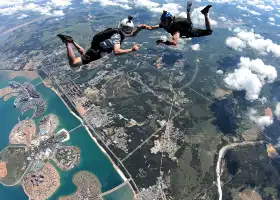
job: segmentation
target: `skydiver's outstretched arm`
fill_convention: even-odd
[[[145,24],[141,24],[143,25],[139,25],[143,27],[143,29],[150,30],[152,30],[160,28],[160,26],[159,25],[149,26]]]
[[[127,49],[121,49],[121,48],[120,44],[116,44],[115,43],[114,48],[113,50],[115,55],[119,55],[126,54],[136,51],[137,51],[141,48],[137,45],[135,44],[131,47],[133,48]]]
[[[171,41],[167,41],[165,42],[162,40],[157,40],[157,44],[159,44],[163,43],[163,44],[176,46],[178,42],[178,40],[180,37],[180,32],[176,32],[173,36],[172,40]]]
[[[141,30],[145,29],[145,26],[141,24],[142,25],[140,25],[134,30],[133,31],[130,35],[125,35],[128,37],[135,37]]]

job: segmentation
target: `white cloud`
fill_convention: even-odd
[[[209,2],[218,3],[222,3],[220,4],[225,3],[230,3],[233,1],[231,0],[208,0]]]
[[[179,10],[184,8],[181,5],[173,3],[159,4],[159,3],[148,0],[135,0],[131,1],[125,0],[83,0],[84,5],[85,4],[89,4],[93,2],[98,2],[102,5],[100,6],[119,6],[125,9],[131,9],[134,7],[141,7],[149,9],[152,12],[160,13],[164,10],[167,10],[173,14],[175,14],[179,13]]]
[[[234,27],[233,32],[238,33],[242,31],[242,29],[238,27],[236,28],[235,29]]]
[[[23,0],[1,0],[0,3],[0,8],[6,7],[13,6],[20,4],[24,3],[23,2]]]
[[[230,37],[226,39],[226,45],[236,50],[242,51],[242,49],[246,47],[246,42],[245,42],[242,40],[236,37]]]
[[[124,5],[120,5],[120,7],[126,10],[132,9],[132,7],[131,7],[127,4],[122,4]]]
[[[240,63],[237,65],[241,68],[247,68],[249,69],[256,74],[262,83],[263,84],[266,82],[271,83],[275,81],[277,77],[277,73],[276,68],[270,65],[265,65],[263,61],[260,59],[250,60],[250,58],[242,57],[240,59]]]
[[[277,25],[273,22],[267,22],[271,25],[274,26]]]
[[[201,50],[200,49],[200,45],[199,44],[195,44],[191,46],[192,50],[197,51]]]
[[[20,15],[22,16],[17,17],[17,19],[22,19],[28,17],[28,15],[24,14]]]
[[[199,26],[205,26],[205,19],[204,15],[200,12],[204,7],[201,7],[194,9],[192,13],[191,14],[191,18],[194,25]],[[217,21],[213,20],[210,19],[211,24],[214,26],[218,24]]]
[[[277,4],[279,7],[280,3],[279,0],[264,0],[266,1],[260,0],[208,0],[209,2],[218,3],[224,3],[236,5],[242,5],[243,8],[245,5],[266,11],[271,11],[275,9],[272,7],[276,7]]]
[[[233,90],[239,91],[243,91],[243,89],[246,93],[246,99],[252,101],[258,99],[259,97],[260,92],[263,86],[266,82],[271,83],[277,78],[277,74],[276,70],[273,66],[267,65],[264,64],[262,60],[258,59],[254,60],[250,60],[249,58],[242,57],[240,58],[240,62],[238,65],[239,69],[235,69],[233,73],[229,73],[225,79],[224,80],[227,86],[228,87]]]
[[[247,11],[253,15],[262,15],[260,13],[253,10],[251,10]]]
[[[256,110],[255,109],[251,109],[249,112],[249,114],[250,120],[251,120],[255,123],[262,128],[263,128],[272,124],[273,122],[273,118],[272,120],[270,116],[262,116],[258,115]]]
[[[227,19],[223,16],[217,18],[220,19],[222,21],[227,21]]]
[[[222,70],[218,70],[217,69],[216,74],[223,75],[224,72]]]
[[[64,16],[65,15],[63,11],[64,10],[54,10],[53,13],[54,16],[59,17]]]
[[[181,11],[179,10],[184,8],[181,5],[173,3],[166,3],[168,4],[164,4],[158,7],[153,7],[149,9],[153,12],[157,12],[160,13],[164,10],[168,10],[168,11],[173,14],[177,14]]]
[[[101,6],[110,6],[108,5],[112,6],[116,6],[121,5],[113,1],[109,0],[103,0],[101,1],[100,2]]]
[[[86,4],[90,4],[94,2],[96,2],[100,3],[100,5],[105,7],[108,6],[118,6],[124,9],[129,10],[127,9],[132,9],[132,7],[130,5],[126,4],[130,2],[127,0],[83,0],[83,3]]]
[[[261,35],[257,34],[255,34],[252,30],[248,32],[249,31],[238,29],[237,34],[236,36],[245,43],[247,44],[245,45],[241,44],[241,42],[240,41],[236,39],[232,39],[232,37],[230,37],[226,40],[226,44],[230,47],[234,49],[239,50],[243,49],[247,46],[260,53],[264,55],[268,53],[272,53],[273,54],[277,57],[280,57],[280,45],[274,43],[269,39],[264,39]],[[231,40],[235,40],[239,42],[240,43],[238,46],[233,44],[232,42],[230,43]]]
[[[271,11],[275,9],[270,5],[267,4],[266,6],[264,3],[271,3],[271,1],[267,2],[269,1],[264,2],[266,1],[256,0],[248,0],[244,2],[245,1],[239,0],[240,3],[247,4],[253,7],[255,7],[259,9],[267,11]]]
[[[274,22],[276,20],[272,17],[267,18],[270,20],[268,21]]]
[[[255,4],[256,7],[263,10],[267,11],[271,11],[275,9],[271,6],[269,5],[258,4]]]
[[[253,10],[252,10],[247,11],[253,15],[260,15],[262,14]]]
[[[226,78],[224,80],[226,84],[230,89],[238,91],[246,91],[246,99],[252,101],[258,99],[262,86],[262,85],[256,74],[253,74],[252,71],[246,68],[241,68],[239,69],[235,69],[233,73],[228,74]]]
[[[47,3],[50,4],[56,7],[63,7],[64,8],[70,6],[72,4],[71,1],[72,0],[52,0],[49,2]]]
[[[247,6],[242,6],[238,5],[236,8],[249,12],[251,14],[255,15],[259,15],[261,14],[257,12],[246,7]]]
[[[276,105],[276,110],[275,108],[274,114],[278,117],[276,118],[280,119],[280,103],[279,101]]]
[[[11,15],[22,12],[36,12],[42,14],[40,15],[58,16],[62,16],[63,11],[59,11],[55,10],[58,8],[62,9],[67,8],[70,4],[71,6],[71,0],[53,0],[45,1],[43,4],[41,0],[13,0],[9,1],[9,2],[5,0],[3,1],[1,0],[0,5],[0,15]]]
[[[149,9],[158,7],[159,6],[161,5],[158,3],[153,2],[149,0],[134,0],[134,4],[139,7],[144,7]]]
[[[164,10],[167,10],[173,14],[177,14],[181,11],[179,10],[184,8],[180,5],[175,3],[160,4],[149,0],[134,0],[134,5],[137,7],[144,7],[149,9],[150,11],[160,13]]]

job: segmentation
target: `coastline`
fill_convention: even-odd
[[[100,187],[101,190],[101,184],[99,180],[96,176],[96,175],[91,172],[87,171],[78,171],[80,172],[76,172],[73,177],[72,180],[73,184],[77,186],[77,188],[72,194],[60,197],[58,200],[62,200],[66,197],[71,197],[80,191],[81,191],[81,187],[80,185],[76,185],[74,179],[75,181],[75,176],[80,173],[83,172],[87,173],[95,177],[98,182],[98,183]]]
[[[67,108],[72,115],[73,115],[79,120],[86,130],[88,134],[95,143],[99,148],[105,155],[110,161],[114,168],[121,177],[124,182],[128,180],[127,179],[123,173],[119,168],[113,161],[111,158],[102,146],[98,143],[96,138],[92,135],[89,129],[85,124],[83,120],[77,114],[73,112],[63,99],[56,90],[55,88],[51,87],[50,88],[51,90],[56,93],[56,94],[61,100]],[[43,80],[43,82],[45,86],[45,82]],[[133,193],[135,193],[134,189],[133,191],[132,189]]]

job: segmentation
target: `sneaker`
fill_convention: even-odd
[[[73,42],[74,41],[72,37],[70,36],[60,34],[56,35],[63,41],[61,42],[67,42],[65,41],[69,42]]]
[[[190,11],[191,9],[192,4],[192,0],[188,0],[187,3],[187,11]]]
[[[206,14],[210,11],[209,10],[212,6],[213,5],[208,5],[203,9],[202,8],[201,13],[205,15]]]

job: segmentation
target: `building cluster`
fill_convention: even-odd
[[[57,171],[54,166],[49,163],[46,163],[41,169],[37,171],[29,172],[25,177],[22,184],[25,192],[28,195],[29,199],[47,199],[57,190],[60,185],[60,177]]]
[[[50,115],[45,116],[40,120],[39,124],[40,134],[46,134],[53,135],[55,131],[59,124],[59,120],[57,116],[53,114],[48,114]]]
[[[60,143],[66,139],[68,138],[67,133],[63,132],[60,132],[55,135],[49,136],[39,136],[36,139],[32,140],[32,143],[29,149],[28,150],[28,155],[29,155],[28,159],[31,160],[43,160],[51,158],[55,149]]]
[[[14,81],[10,81],[12,82],[9,82],[9,86],[13,89],[16,90],[17,95],[15,100],[14,103],[15,108],[21,108],[21,112],[23,113],[27,111],[27,110],[34,109],[35,111],[32,118],[34,117],[38,117],[45,112],[46,108],[46,104],[45,102],[32,84],[26,82],[22,84],[19,83]]]
[[[53,158],[57,165],[63,170],[70,170],[75,167],[75,166],[79,164],[80,160],[80,149],[76,147],[66,146],[65,147],[61,147],[57,149],[55,153],[54,158]]]
[[[31,180],[30,180],[33,185],[34,186],[38,186],[44,182],[44,175],[38,174],[32,174],[31,176]]]

